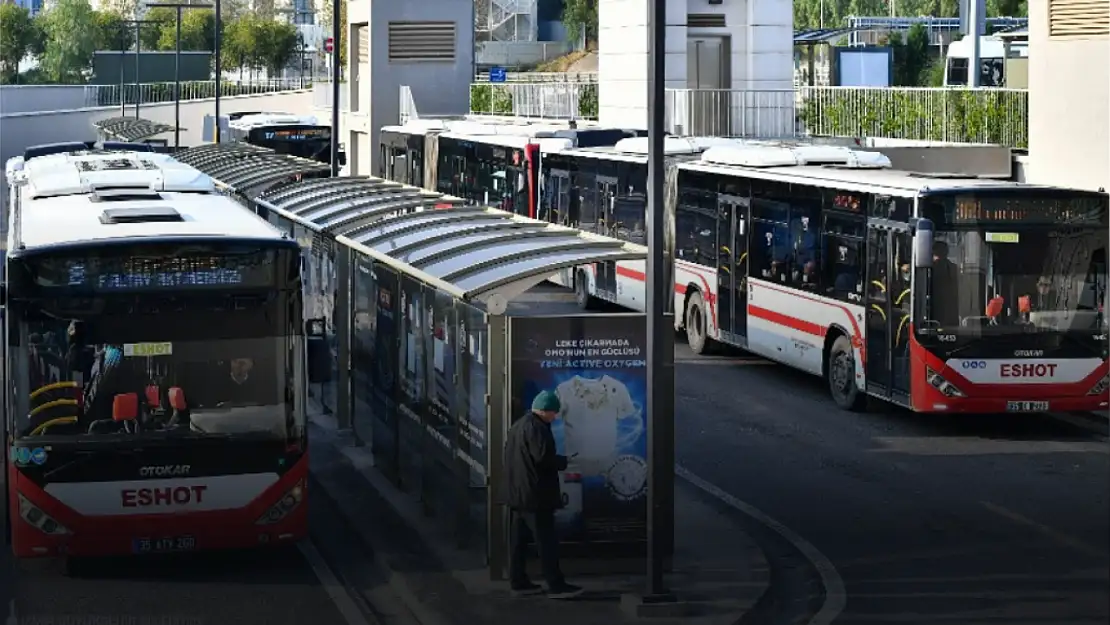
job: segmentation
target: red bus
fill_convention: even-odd
[[[11,203],[4,297],[4,352],[7,508],[12,548],[17,558],[59,557],[78,563],[81,557],[232,548],[294,542],[307,534],[306,346],[299,246],[257,216],[217,193],[210,178],[159,153],[60,153],[29,160],[7,170]]]

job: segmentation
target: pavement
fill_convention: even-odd
[[[673,571],[667,578],[669,586],[695,613],[679,618],[636,619],[626,615],[620,608],[621,594],[642,591],[644,576],[593,572],[572,575],[575,569],[586,570],[580,563],[568,562],[565,567],[572,582],[584,586],[588,592],[574,601],[552,601],[541,597],[511,598],[506,583],[491,581],[481,551],[460,549],[441,526],[424,514],[416,498],[399,491],[373,467],[373,459],[366,447],[355,446],[337,427],[333,417],[316,410],[310,428],[310,446],[315,498],[325,496],[332,501],[375,555],[375,567],[387,573],[389,587],[415,622],[425,625],[527,624],[532,625],[605,625],[643,620],[664,624],[731,625],[738,622],[768,589],[769,573],[761,548],[750,539],[733,512],[687,483],[677,484],[675,509],[676,541]]]

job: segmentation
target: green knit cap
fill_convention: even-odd
[[[533,411],[544,411],[557,412],[561,409],[561,404],[557,395],[551,391],[541,391],[534,399],[532,405]]]

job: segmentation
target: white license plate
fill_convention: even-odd
[[[1049,402],[1045,401],[1009,401],[1007,404],[1007,412],[1047,412],[1049,409]]]
[[[137,553],[171,553],[176,552],[191,551],[196,548],[195,538],[191,536],[180,536],[176,537],[150,538],[138,538],[133,540],[133,550]]]

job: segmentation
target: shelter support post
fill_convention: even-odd
[[[486,403],[488,411],[487,442],[487,524],[490,579],[495,580],[506,580],[509,554],[507,509],[498,502],[497,491],[504,467],[502,450],[511,418],[508,412],[510,396],[506,391],[509,387],[507,376],[509,343],[507,339],[506,317],[498,315],[485,315],[488,328],[488,385]]]
[[[352,429],[351,359],[351,314],[336,314],[334,321],[337,340],[337,353],[338,367],[336,395],[336,415],[338,427],[342,429]],[[351,311],[351,301],[350,292],[352,285],[352,251],[348,247],[336,243],[336,273],[338,285],[335,304],[335,311]]]

